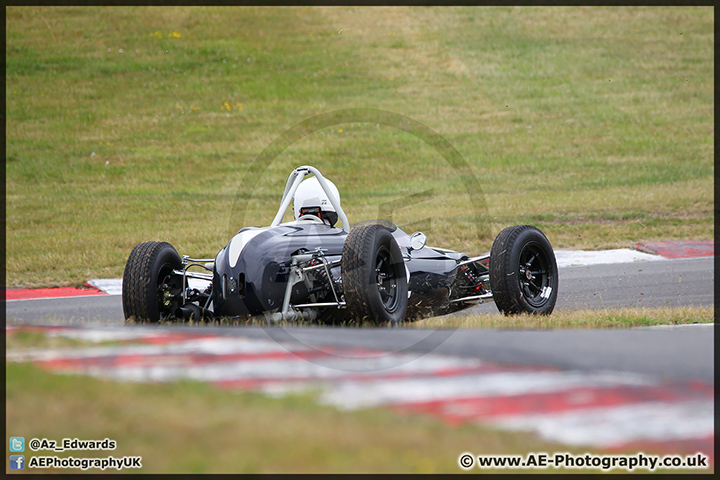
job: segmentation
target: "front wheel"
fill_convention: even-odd
[[[406,271],[401,251],[395,239],[386,227],[376,224],[369,224],[356,227],[350,232],[343,247],[341,269],[345,299],[350,316],[359,321],[368,320],[377,324],[389,323],[394,325],[403,320],[407,304],[408,290]]]
[[[182,268],[182,261],[176,249],[167,242],[149,241],[137,245],[132,251],[127,261],[123,276],[122,291],[123,310],[126,321],[132,318],[141,322],[156,322],[169,319],[182,304],[182,295],[183,277],[172,272]]]
[[[499,233],[492,246],[490,258],[490,285],[494,300],[500,312],[506,315],[524,313],[549,315],[553,310],[557,299],[558,289],[558,272],[554,252],[547,238],[538,228],[528,225],[519,225],[506,228]]]

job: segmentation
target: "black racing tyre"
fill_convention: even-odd
[[[351,318],[358,322],[368,321],[378,324],[388,323],[395,325],[403,320],[407,305],[408,289],[406,271],[401,251],[395,239],[386,227],[376,224],[369,224],[356,227],[350,232],[344,243],[341,262],[342,280],[347,310]]]
[[[181,259],[175,248],[167,242],[149,241],[137,245],[130,254],[123,274],[122,293],[123,310],[126,321],[132,318],[139,322],[154,322],[170,319],[176,309],[182,305],[182,277],[172,273],[174,269],[182,269]]]
[[[555,256],[550,243],[546,237],[538,228],[528,225],[518,225],[503,229],[493,242],[490,258],[490,286],[494,300],[500,312],[506,315],[525,313],[546,315],[551,313],[556,303],[558,291],[558,272]]]

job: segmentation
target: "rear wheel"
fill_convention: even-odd
[[[351,317],[360,322],[367,320],[377,324],[389,323],[393,325],[402,321],[406,310],[408,286],[404,262],[399,246],[389,230],[381,225],[370,224],[356,227],[349,234],[344,245],[341,264],[343,288],[348,311]]]
[[[132,251],[127,261],[123,276],[122,293],[123,310],[126,321],[132,318],[137,321],[144,322],[156,322],[170,319],[176,309],[182,306],[182,297],[183,281],[182,276],[174,274],[173,270],[182,269],[182,262],[177,250],[167,242],[148,241],[137,245]]]
[[[523,313],[540,314],[550,314],[554,308],[557,299],[558,287],[558,274],[555,256],[549,241],[538,228],[528,225],[519,225],[506,228],[499,233],[492,246],[490,260],[490,285],[494,300],[499,310],[506,315]]]

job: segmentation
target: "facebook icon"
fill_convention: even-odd
[[[11,455],[10,458],[10,469],[13,470],[24,470],[24,455]]]

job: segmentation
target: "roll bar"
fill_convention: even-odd
[[[274,227],[280,224],[296,190],[306,175],[312,174],[316,177],[339,217],[342,223],[342,229],[349,234],[350,230],[350,224],[345,213],[341,208],[339,199],[335,198],[334,194],[329,187],[325,179],[317,168],[310,166],[301,166],[294,169],[288,178],[284,191],[279,209],[270,226]]]

